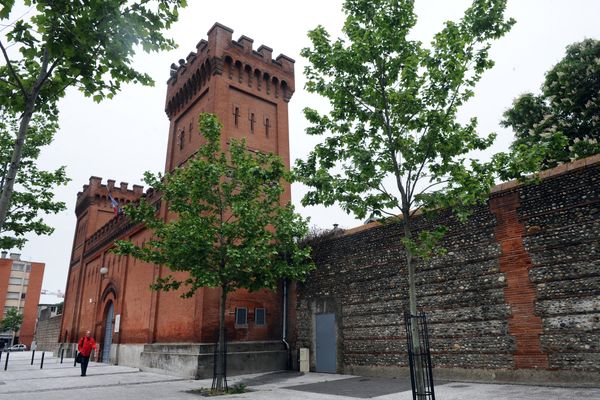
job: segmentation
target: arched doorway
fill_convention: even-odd
[[[102,349],[102,357],[101,361],[104,363],[109,363],[110,354],[110,350],[112,342],[113,325],[114,311],[114,304],[111,300],[107,308],[105,323],[104,337]]]

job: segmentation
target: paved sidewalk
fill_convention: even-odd
[[[80,377],[79,367],[73,367],[73,359],[65,359],[63,365],[55,357],[45,357],[44,369],[40,369],[40,352],[36,354],[34,365],[30,365],[31,352],[11,353],[7,371],[4,371],[5,354],[0,361],[0,400],[60,400],[70,398],[97,400],[133,400],[138,399],[185,400],[205,398],[188,391],[202,387],[210,387],[211,380],[188,380],[166,375],[144,372],[133,368],[95,363],[90,363],[87,377]],[[252,392],[221,397],[225,399],[303,400],[334,400],[374,398],[382,400],[412,400],[412,395],[409,384],[403,380],[372,378],[343,375],[311,373],[305,374],[284,371],[272,373],[247,375],[229,378],[229,384],[244,383]],[[484,399],[489,400],[543,400],[600,399],[600,389],[581,388],[581,389],[516,385],[482,384],[451,382],[436,385],[436,399],[443,400]]]

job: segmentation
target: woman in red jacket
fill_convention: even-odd
[[[78,352],[82,355],[81,366],[81,376],[86,376],[87,367],[89,362],[90,354],[91,356],[92,349],[97,350],[97,346],[95,340],[91,336],[91,332],[88,330],[85,335],[79,340],[78,345]]]

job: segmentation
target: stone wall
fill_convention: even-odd
[[[60,327],[61,323],[62,315],[57,315],[47,319],[39,320],[37,324],[36,334],[37,346],[37,351],[57,351],[59,346]]]
[[[544,181],[543,190],[538,190],[533,186],[527,186],[517,189],[522,203],[518,214],[528,232],[523,239],[523,243],[532,260],[533,265],[529,272],[529,279],[536,288],[535,314],[541,318],[540,343],[542,351],[548,355],[548,367],[554,369],[566,369],[590,371],[600,371],[600,164],[596,165]]]
[[[494,189],[487,205],[473,210],[471,217],[463,224],[445,212],[431,220],[421,218],[416,221],[416,231],[439,223],[450,227],[443,244],[447,253],[428,262],[419,262],[417,276],[418,306],[428,315],[432,360],[437,371],[474,371],[471,375],[493,379],[501,371],[600,371],[600,186],[600,157],[593,158],[545,172],[541,183],[528,185],[504,184]],[[311,370],[316,369],[315,313],[332,313],[336,314],[337,368],[338,372],[401,371],[407,365],[406,342],[403,314],[407,306],[407,283],[404,253],[400,244],[403,228],[401,223],[380,225],[374,222],[320,242],[315,246],[314,257],[318,267],[307,281],[298,287],[297,347],[308,347],[311,351]],[[476,375],[475,370],[493,372]]]

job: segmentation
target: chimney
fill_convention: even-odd
[[[6,259],[8,252],[6,251],[2,251],[1,253],[1,257],[2,259]]]

